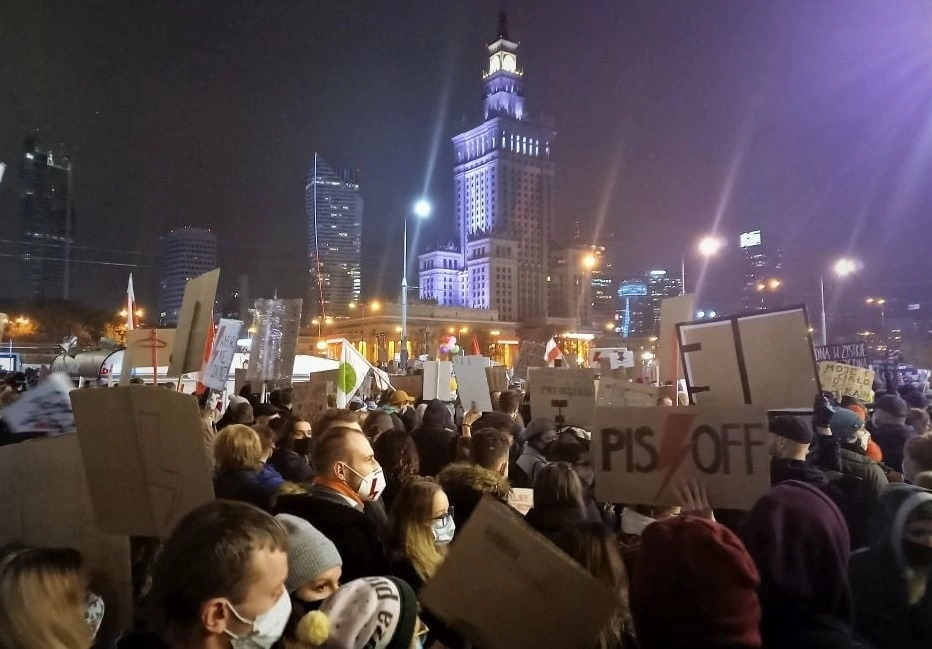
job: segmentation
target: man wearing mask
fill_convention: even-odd
[[[153,572],[150,600],[154,633],[135,633],[122,637],[117,649],[268,649],[280,640],[291,612],[291,603],[285,584],[288,572],[287,535],[281,524],[269,515],[248,504],[230,501],[218,500],[194,509],[181,520],[163,545]]]
[[[526,444],[522,453],[517,461],[517,465],[523,474],[527,484],[517,484],[517,476],[514,476],[512,482],[513,486],[531,488],[539,470],[549,463],[550,451],[558,437],[553,421],[545,417],[533,419],[525,431]]]
[[[290,514],[304,519],[333,541],[343,560],[343,576],[346,581],[362,577],[390,574],[390,569],[381,540],[387,517],[379,499],[386,485],[384,476],[368,440],[358,429],[340,426],[330,429],[319,438],[313,450],[313,460],[317,474],[307,494],[284,495],[279,497],[274,512]]]

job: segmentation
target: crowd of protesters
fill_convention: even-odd
[[[681,485],[679,508],[596,500],[589,431],[533,416],[515,389],[494,394],[495,412],[481,413],[436,400],[423,403],[401,390],[382,395],[381,404],[354,399],[346,409],[330,408],[310,422],[293,414],[290,390],[272,392],[267,404],[248,392],[231,399],[221,416],[217,396],[205,391],[199,398],[204,440],[213,469],[216,500],[189,512],[161,544],[151,563],[133,566],[147,574],[136,602],[139,628],[123,630],[113,645],[94,638],[106,611],[79,553],[71,549],[10,546],[0,549],[0,649],[86,649],[92,646],[164,649],[271,648],[390,649],[475,647],[468,636],[418,602],[422,588],[431,581],[481,500],[487,498],[507,506],[516,487],[533,489],[533,504],[523,521],[616,595],[614,612],[587,649],[746,649],[846,648],[915,649],[932,647],[932,438],[927,395],[912,387],[878,394],[871,404],[817,395],[811,417],[780,416],[770,419],[771,488],[748,513],[717,510],[700,485]],[[514,619],[514,625],[535,624],[533,619]]]

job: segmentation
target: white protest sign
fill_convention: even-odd
[[[201,382],[209,388],[219,391],[225,390],[231,367],[237,347],[237,342],[242,325],[241,321],[230,319],[220,319],[212,350]]]
[[[562,368],[528,368],[528,391],[530,395],[531,412],[533,417],[547,417],[555,421],[561,414],[566,425],[579,426],[587,429],[592,421],[592,415],[595,404],[595,384],[596,370],[591,368],[566,369]]]
[[[813,396],[820,390],[805,308],[796,307],[791,309],[680,324],[677,330],[683,356],[689,393],[693,403],[708,406],[759,405],[769,409],[811,408]]]
[[[449,361],[425,361],[423,371],[423,389],[422,398],[426,401],[434,399],[438,399],[442,401],[450,401],[454,398],[451,390],[452,368],[452,363]]]
[[[658,343],[659,347],[657,358],[659,365],[660,379],[661,383],[673,382],[684,377],[684,373],[679,353],[679,346],[675,327],[679,323],[693,321],[695,311],[695,294],[688,294],[662,299],[661,306],[660,329]]]
[[[718,408],[700,407],[632,408],[596,408],[591,451],[595,473],[596,497],[601,501],[670,506],[681,504],[673,488],[682,481],[696,481],[706,486],[713,507],[749,509],[770,486],[770,460],[767,441],[768,427],[766,410],[753,406]]]
[[[818,363],[820,381],[822,390],[834,393],[840,397],[851,396],[868,403],[873,400],[873,389],[874,371],[872,370],[832,361],[824,361]]]
[[[474,402],[479,412],[492,412],[493,408],[491,401],[490,391],[486,369],[489,365],[489,359],[481,356],[465,356],[455,360],[453,366],[457,387],[457,391],[464,408],[468,409]]]
[[[219,268],[189,280],[186,284],[171,353],[168,376],[180,376],[185,373],[199,371],[202,367],[205,347],[209,331],[213,326],[213,312],[220,272]]]
[[[613,370],[624,368],[634,368],[634,352],[624,347],[614,347],[612,348],[591,348],[589,354],[589,366],[595,368],[605,368]]]
[[[597,405],[605,407],[643,407],[656,406],[660,395],[660,389],[654,386],[636,383],[623,379],[603,375],[599,382]]]
[[[533,489],[529,488],[513,488],[508,497],[508,504],[523,516],[527,514],[530,509],[533,508]]]
[[[3,419],[14,433],[37,433],[56,434],[71,433],[75,431],[75,421],[69,394],[74,389],[72,381],[66,373],[54,373],[3,410]]]
[[[475,645],[484,649],[503,649],[578,648],[597,646],[596,636],[618,607],[617,593],[582,569],[579,565],[520,520],[508,507],[484,497],[463,529],[457,532],[456,541],[434,576],[421,591],[420,600],[426,608],[447,622]],[[533,624],[515,622],[533,620]]]

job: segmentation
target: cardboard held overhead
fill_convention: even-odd
[[[768,428],[766,410],[752,406],[724,407],[687,407],[615,408],[597,408],[592,433],[591,455],[595,474],[596,496],[600,501],[669,506],[682,505],[673,488],[682,481],[698,481],[707,487],[712,507],[749,509],[770,486],[770,459],[768,451]]]
[[[485,368],[490,392],[500,392],[508,389],[508,380],[507,369],[503,366],[493,366]]]
[[[521,521],[509,507],[485,498],[477,507],[435,575],[421,591],[421,603],[431,612],[443,619],[476,645],[485,649],[589,648],[595,646],[598,633],[614,612],[618,604],[616,593],[583,570],[580,566]],[[533,620],[533,624],[516,622]]]
[[[871,402],[873,398],[873,392],[874,370],[838,362],[824,361],[818,363],[820,381],[822,390],[831,392],[839,397],[851,396],[865,402]]]
[[[449,401],[453,400],[453,394],[451,388],[451,381],[453,374],[453,366],[451,361],[426,361],[423,365],[423,400],[428,401],[434,399],[438,399],[442,401]]]
[[[490,367],[488,358],[480,356],[458,357],[454,362],[453,367],[456,379],[457,391],[464,409],[469,409],[474,402],[479,412],[491,412],[493,408],[491,400],[487,371]]]
[[[328,409],[328,404],[327,400],[329,395],[336,395],[336,383],[338,379],[339,370],[328,370],[311,374],[308,382],[292,384],[292,410],[294,414],[308,421],[312,421],[317,416]]]
[[[513,488],[508,497],[508,504],[523,516],[533,507],[533,489],[529,488]]]
[[[0,545],[13,542],[48,547],[71,547],[79,550],[92,573],[94,589],[106,600],[106,623],[114,622],[113,628],[129,629],[132,621],[132,595],[129,538],[107,534],[95,524],[77,435],[64,435],[53,438],[43,438],[0,447]],[[86,392],[107,392],[103,389]]]
[[[3,409],[2,416],[9,429],[16,433],[45,433],[51,435],[75,432],[75,422],[69,395],[73,388],[73,383],[67,374],[53,373],[35,387],[24,394],[16,401]]]
[[[108,389],[75,390],[71,396],[95,519],[103,530],[115,534],[165,537],[180,518],[196,507],[214,499],[211,472],[205,447],[197,401],[193,396],[156,388],[128,386]]]
[[[546,344],[527,340],[523,340],[520,344],[517,357],[514,364],[513,375],[515,379],[527,380],[528,376],[528,369],[535,367],[545,367],[547,364],[546,357]]]
[[[695,294],[690,294],[662,299],[661,305],[660,330],[658,341],[658,351],[657,360],[659,364],[660,382],[665,383],[684,378],[684,371],[681,360],[676,328],[677,324],[694,320],[695,308]]]
[[[578,426],[587,428],[591,425],[596,396],[595,389],[596,370],[591,368],[566,369],[560,368],[530,368],[528,375],[528,391],[530,395],[531,412],[533,417],[547,417],[555,421],[561,413],[566,425]]]
[[[127,385],[131,376],[133,369],[142,367],[151,368],[165,367],[169,366],[176,333],[176,329],[135,329],[126,332],[126,347],[124,351],[121,369],[120,384]]]
[[[598,368],[605,370],[614,370],[634,367],[634,351],[624,347],[615,347],[611,348],[591,348],[589,352],[589,367]]]
[[[677,328],[691,403],[710,406],[756,405],[775,410],[811,407],[813,397],[820,389],[805,307],[795,308],[679,324]]]
[[[256,384],[266,381],[272,382],[276,387],[287,386],[291,383],[299,333],[303,301],[299,299],[290,300],[274,299],[256,299],[255,304],[255,314],[253,324],[255,330],[251,342],[247,380],[254,383],[254,389],[258,390]]]
[[[635,383],[628,380],[603,375],[599,381],[597,401],[597,406],[608,407],[643,407],[656,406],[660,395],[660,389],[654,386]]]
[[[405,392],[416,399],[421,398],[423,394],[423,387],[424,379],[423,375],[390,375],[389,379],[393,390],[400,390]]]
[[[833,361],[863,368],[868,368],[869,364],[867,356],[867,344],[864,342],[856,342],[852,343],[845,343],[815,346],[814,349],[816,362],[827,361]]]
[[[168,372],[168,376],[180,376],[185,373],[199,371],[202,365],[209,329],[213,327],[213,313],[220,272],[218,268],[187,282],[179,315],[174,343]]]
[[[225,390],[229,377],[229,373],[237,348],[237,342],[242,326],[242,321],[230,319],[220,319],[210,356],[201,382],[209,388],[219,391]]]

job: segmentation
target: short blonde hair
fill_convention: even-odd
[[[222,429],[214,440],[214,457],[218,472],[243,469],[257,470],[261,467],[263,453],[261,441],[257,432],[251,427],[240,424],[232,424]]]
[[[68,548],[8,548],[0,549],[0,610],[0,646],[21,649],[88,649],[92,644],[91,632],[83,617],[86,600],[88,578],[80,554],[75,550]]]

